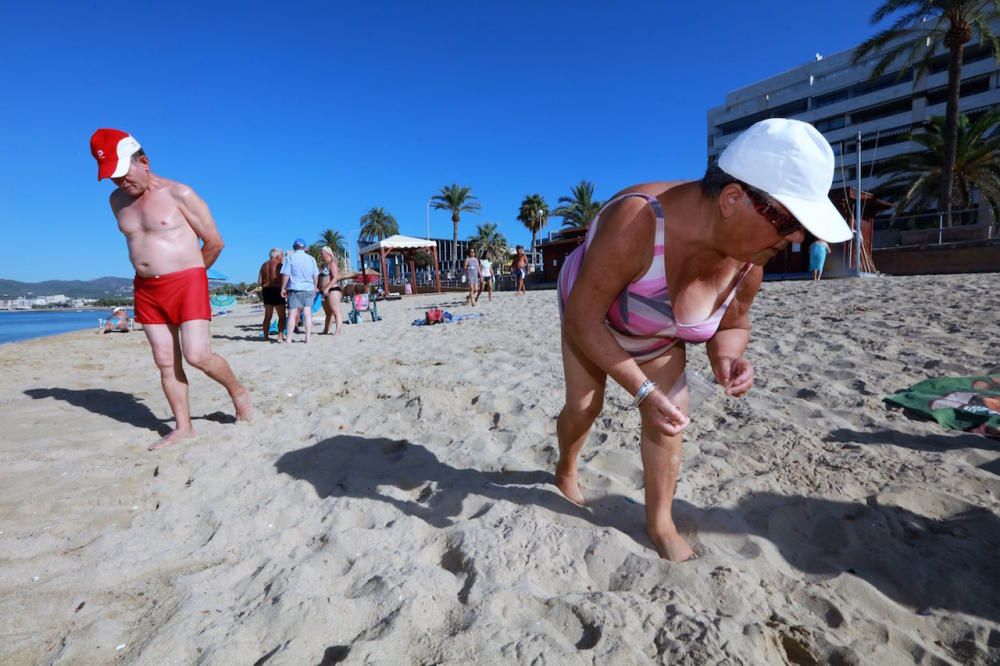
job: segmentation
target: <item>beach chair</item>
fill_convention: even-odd
[[[362,317],[362,313],[366,312],[370,313],[373,322],[381,320],[381,316],[378,314],[377,305],[374,300],[366,293],[356,293],[353,297],[351,301],[352,308],[348,317],[348,323],[352,324],[356,324],[360,322]]]

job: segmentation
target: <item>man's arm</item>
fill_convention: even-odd
[[[179,209],[202,242],[201,250],[205,267],[210,268],[218,258],[224,246],[222,238],[217,228],[207,205],[190,187],[182,184],[176,184],[172,189],[172,193],[178,205]]]

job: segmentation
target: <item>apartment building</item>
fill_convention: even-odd
[[[857,136],[861,133],[862,190],[871,190],[886,179],[885,162],[891,157],[918,149],[918,145],[906,138],[910,132],[920,127],[933,116],[945,114],[947,77],[947,52],[935,54],[928,72],[917,82],[911,69],[895,65],[880,78],[869,80],[877,55],[857,64],[851,64],[853,49],[825,57],[817,54],[814,61],[727,94],[725,104],[708,110],[708,159],[713,164],[724,148],[742,131],[759,120],[774,117],[791,117],[811,123],[827,137],[837,156],[834,188],[857,186]],[[1000,105],[1000,69],[988,45],[972,42],[966,45],[962,72],[960,110],[971,117]],[[1000,32],[1000,21],[992,29]]]

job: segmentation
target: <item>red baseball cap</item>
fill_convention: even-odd
[[[130,164],[130,158],[141,149],[140,144],[130,135],[120,130],[107,128],[103,128],[95,131],[90,140],[91,153],[98,163],[98,179],[123,177],[127,174]]]

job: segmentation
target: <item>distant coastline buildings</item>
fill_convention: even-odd
[[[95,302],[95,299],[77,298],[73,299],[63,295],[52,295],[34,298],[24,297],[6,300],[0,300],[0,310],[29,310],[39,308],[66,307],[86,307]]]
[[[906,139],[907,134],[921,126],[932,117],[946,114],[947,52],[936,54],[923,78],[915,86],[913,71],[896,64],[878,79],[868,80],[879,53],[857,64],[851,64],[853,49],[825,57],[818,55],[814,61],[726,94],[725,104],[708,110],[708,159],[713,164],[724,148],[741,132],[757,121],[773,117],[791,117],[812,123],[828,139],[837,155],[837,166],[833,187],[855,187],[857,183],[857,134],[861,132],[862,189],[869,191],[885,180],[884,164],[890,157],[920,149],[919,145]],[[960,110],[971,117],[996,107],[1000,102],[1000,70],[988,44],[972,42],[965,46],[962,72]],[[995,32],[1000,31],[1000,21],[991,25]]]

